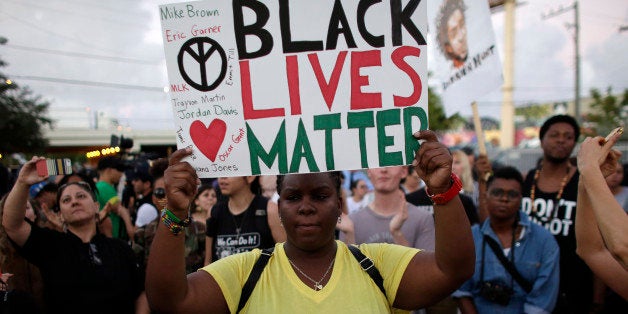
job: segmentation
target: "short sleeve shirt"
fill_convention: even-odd
[[[371,278],[360,266],[345,244],[340,241],[336,241],[338,248],[330,279],[321,290],[315,291],[300,280],[287,259],[282,243],[276,244],[274,252],[241,313],[381,313],[406,312],[392,308],[401,279],[409,262],[419,250],[392,244],[365,244],[358,246],[365,255],[371,258],[384,279],[385,297]],[[207,271],[218,283],[232,313],[236,312],[242,288],[254,264],[262,252],[256,249],[250,252],[233,255],[206,266],[202,270]]]

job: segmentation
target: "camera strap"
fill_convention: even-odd
[[[487,235],[484,235],[484,241],[489,244],[494,253],[501,263],[519,285],[524,289],[527,294],[532,290],[532,284],[523,277],[517,270],[513,263],[510,262],[504,255],[502,250],[499,245],[494,239]],[[511,253],[514,254],[514,251]]]

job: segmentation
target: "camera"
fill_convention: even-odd
[[[509,303],[510,299],[513,294],[513,289],[500,282],[482,282],[480,289],[480,295],[486,299],[492,302],[505,306]]]

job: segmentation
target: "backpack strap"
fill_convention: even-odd
[[[383,283],[383,278],[371,259],[363,254],[359,248],[353,245],[347,245],[347,246],[353,255],[359,263],[363,270],[368,273],[368,274],[378,287],[381,292],[386,296],[386,292]]]
[[[260,277],[263,271],[274,251],[274,247],[263,249],[260,256],[254,265],[244,286],[243,286],[241,295],[236,313],[240,312],[246,304],[254,289],[256,284]]]

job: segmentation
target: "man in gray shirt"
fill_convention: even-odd
[[[393,243],[425,250],[433,251],[435,246],[433,217],[430,213],[411,204],[406,202],[404,193],[400,188],[400,182],[407,174],[407,167],[399,166],[392,167],[369,169],[367,173],[373,185],[373,201],[366,206],[349,215],[349,220],[353,223],[341,222],[343,226],[352,226],[340,233],[340,239],[345,242],[358,244],[367,243]]]

